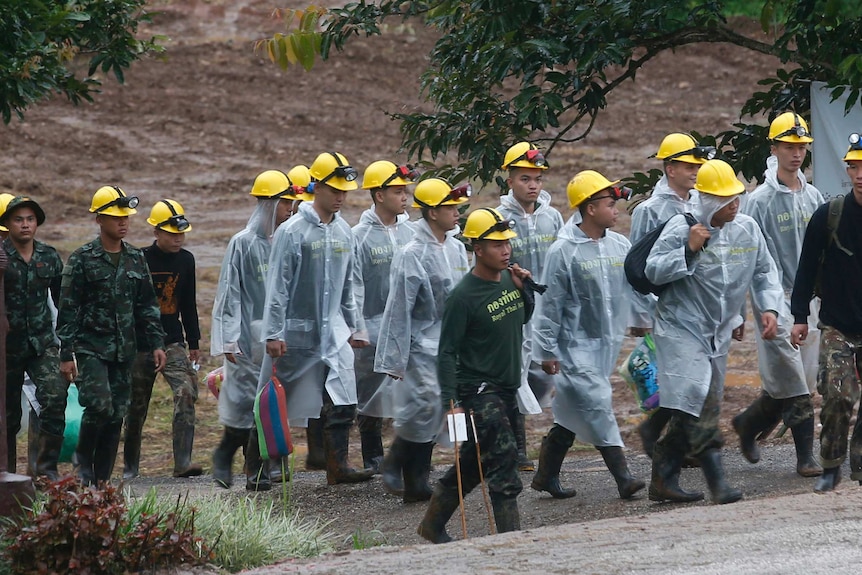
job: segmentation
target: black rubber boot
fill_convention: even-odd
[[[288,456],[275,459],[269,460],[269,470],[270,480],[273,484],[277,483],[290,482],[290,473]]]
[[[645,488],[645,482],[641,480],[634,478],[629,471],[624,453],[621,447],[617,446],[611,446],[607,447],[597,447],[601,454],[607,467],[613,476],[617,484],[619,494],[621,499],[629,499],[636,493]]]
[[[241,449],[245,450],[248,442],[249,434],[250,430],[230,427],[225,427],[220,443],[213,452],[213,468],[212,473],[214,482],[220,487],[228,489],[232,486],[233,481],[232,468],[233,459],[237,450]]]
[[[732,419],[732,425],[740,439],[740,448],[745,459],[751,463],[759,462],[761,455],[757,440],[759,434],[777,424],[781,417],[780,413],[781,401],[772,398],[763,392],[749,407]]]
[[[124,435],[124,450],[123,454],[124,458],[123,479],[128,480],[138,477],[139,473],[140,450],[142,439],[141,434],[126,427]]]
[[[36,471],[37,475],[46,477],[52,481],[57,481],[59,477],[57,466],[64,439],[63,435],[57,436],[42,432],[38,438],[38,453],[36,463]]]
[[[269,461],[261,458],[259,447],[259,441],[257,427],[253,427],[248,434],[248,444],[246,452],[247,477],[246,482],[246,490],[255,492],[264,491],[269,491],[272,487],[269,475]]]
[[[41,423],[39,417],[32,408],[29,409],[28,430],[28,452],[27,475],[34,478],[38,476],[37,465],[37,461],[39,450],[39,439],[41,432]]]
[[[407,455],[403,468],[404,486],[403,503],[410,503],[426,501],[431,500],[432,488],[428,482],[431,466],[431,458],[434,446],[434,442],[422,443],[405,442],[405,451]]]
[[[7,427],[7,468],[8,472],[13,474],[16,473],[17,467],[17,439],[16,434],[11,431]]]
[[[652,459],[656,443],[660,437],[671,416],[670,410],[660,408],[653,413],[638,426],[638,430],[642,443],[645,454]]]
[[[192,463],[192,452],[194,440],[195,429],[194,425],[181,422],[175,420],[172,427],[173,435],[173,445],[174,465],[173,476],[179,478],[185,478],[198,476],[202,475],[203,471],[201,466]]]
[[[384,451],[380,432],[366,431],[360,432],[361,444],[361,449],[363,461],[363,465],[365,469],[371,469],[376,474],[380,474],[380,469],[384,456]]]
[[[387,453],[382,462],[382,476],[384,488],[388,493],[399,497],[404,495],[404,483],[403,478],[405,461],[408,455],[407,450],[408,442],[396,436]]]
[[[107,423],[103,426],[95,447],[93,458],[93,468],[96,484],[110,481],[112,476],[117,456],[122,429],[123,422],[121,420]]]
[[[526,430],[525,421],[525,415],[519,412],[515,415],[513,430],[515,436],[518,454],[518,471],[530,472],[535,471],[535,465],[527,456]]]
[[[821,476],[817,480],[814,487],[814,492],[826,492],[833,491],[841,481],[841,468],[840,466],[832,468],[824,468]]]
[[[822,475],[823,469],[813,454],[814,426],[814,419],[811,417],[791,428],[796,450],[797,462],[796,470],[798,474],[804,477],[816,477]]]
[[[727,484],[724,474],[724,470],[719,449],[707,449],[700,457],[701,467],[711,493],[713,503],[718,504],[726,504],[738,501],[743,498],[743,494],[741,490],[732,487]]]
[[[327,484],[332,485],[343,483],[356,483],[371,480],[375,472],[367,469],[358,470],[350,467],[348,459],[350,425],[345,425],[324,427],[324,441],[326,457],[326,466]]]
[[[547,492],[555,498],[562,499],[574,497],[576,493],[576,489],[566,489],[561,486],[559,480],[559,473],[566,454],[574,439],[574,434],[555,424],[543,439],[539,459],[539,465],[531,484],[532,489]]]
[[[306,432],[307,442],[307,454],[305,464],[306,470],[326,470],[326,458],[323,431],[323,424],[322,419],[317,419],[308,419]]]
[[[432,497],[417,531],[420,536],[429,541],[436,544],[445,543],[452,541],[446,530],[446,525],[452,515],[459,507],[459,500],[457,488],[447,489],[442,483],[438,483],[433,490]]]
[[[96,481],[94,470],[94,457],[97,443],[102,432],[103,425],[94,425],[82,420],[79,431],[78,443],[76,449],[76,458],[77,462],[79,479],[83,485],[88,486],[95,485]]]
[[[704,493],[697,491],[691,492],[683,490],[679,485],[679,477],[681,468],[682,456],[677,453],[671,453],[668,449],[657,446],[654,452],[651,482],[649,487],[648,496],[651,501],[689,502],[698,501],[704,499]]]
[[[497,533],[502,533],[520,530],[520,519],[519,510],[516,497],[500,497],[492,494],[491,499]]]

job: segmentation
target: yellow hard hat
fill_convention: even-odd
[[[103,186],[96,191],[92,199],[91,206],[88,212],[104,215],[122,217],[131,215],[137,213],[136,208],[139,202],[139,198],[135,196],[130,197],[120,188],[116,186]]]
[[[7,204],[16,196],[9,193],[0,193],[0,218],[5,212]],[[5,232],[10,231],[4,226],[0,225],[0,231]]]
[[[392,162],[384,160],[372,162],[364,171],[362,188],[370,190],[392,186],[404,186],[412,184],[418,178],[419,174],[411,164],[397,166]]]
[[[513,219],[505,220],[497,210],[492,208],[479,208],[470,213],[467,218],[462,235],[466,238],[480,240],[486,239],[491,240],[507,240],[518,236],[513,230],[515,223]]]
[[[358,189],[356,181],[358,174],[357,170],[351,166],[345,156],[336,152],[326,152],[319,154],[309,169],[312,178],[319,184],[326,184],[339,191],[349,191]]]
[[[287,172],[287,176],[289,185],[289,192],[283,196],[283,198],[303,201],[312,200],[313,196],[309,189],[311,182],[311,176],[308,167],[300,164],[292,168]]]
[[[287,175],[280,170],[266,170],[258,175],[255,179],[253,185],[250,195],[257,197],[268,198],[276,198],[287,192],[290,185]]]
[[[862,160],[862,138],[859,133],[852,133],[848,138],[850,145],[842,161],[853,161]]]
[[[662,141],[658,150],[655,155],[656,158],[665,161],[675,161],[693,164],[702,164],[715,156],[716,152],[715,148],[710,146],[700,146],[691,135],[684,133],[670,133]]]
[[[549,167],[547,162],[541,151],[534,145],[528,142],[519,142],[508,149],[505,155],[504,162],[500,169],[507,170],[518,167],[529,168],[533,168],[545,170]]]
[[[172,233],[185,233],[192,230],[192,226],[186,217],[183,207],[177,201],[169,199],[163,199],[156,203],[153,207],[147,220],[148,223],[156,228]]]
[[[698,172],[694,188],[700,192],[716,196],[724,197],[728,197],[740,194],[745,191],[745,186],[737,177],[735,171],[726,161],[714,159],[708,161],[702,166]]]
[[[785,112],[777,117],[771,122],[768,136],[770,140],[787,142],[792,143],[809,143],[813,142],[813,138],[810,133],[808,125],[804,119],[796,113],[790,112]]]
[[[459,205],[468,202],[472,194],[472,188],[469,183],[453,188],[449,183],[442,179],[438,178],[429,178],[420,182],[416,187],[413,194],[414,198],[413,207],[435,208],[444,205]]]
[[[578,206],[593,195],[607,188],[612,188],[621,182],[618,180],[611,182],[598,172],[591,170],[585,170],[576,174],[569,182],[566,189],[570,208],[574,208]]]

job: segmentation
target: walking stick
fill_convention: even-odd
[[[459,446],[457,436],[457,432],[454,428],[454,416],[453,419],[453,423],[455,455],[455,462],[457,482],[462,528],[463,538],[468,539],[466,523],[466,517],[464,505],[462,481],[460,465]],[[452,411],[455,408],[453,400],[450,400],[450,407]]]
[[[493,520],[490,502],[485,484],[478,436],[474,416],[474,412],[471,408],[470,413],[470,417],[473,430],[476,447],[477,459],[481,486],[489,522],[490,535],[496,534],[496,527]]]

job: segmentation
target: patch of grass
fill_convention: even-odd
[[[358,550],[367,549],[388,544],[385,535],[380,531],[376,529],[367,531],[357,528],[354,532],[345,538],[345,543],[349,542],[354,550]]]

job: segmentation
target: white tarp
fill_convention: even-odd
[[[830,95],[831,91],[824,82],[811,82],[811,128],[815,140],[812,145],[814,185],[818,188],[826,199],[849,192],[851,185],[842,160],[849,146],[848,139],[849,134],[855,132],[862,134],[862,106],[856,105],[845,117],[844,110],[847,98],[846,93],[833,102]]]

